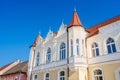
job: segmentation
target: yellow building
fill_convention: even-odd
[[[30,48],[30,52],[28,68],[28,80],[120,80],[120,15],[114,17],[101,23],[86,29],[82,24],[80,20],[76,11],[74,11],[70,24],[66,25],[62,22],[58,31],[54,32],[53,33],[50,29],[45,39],[39,34],[37,36],[34,42],[31,46]]]

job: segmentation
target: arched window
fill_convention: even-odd
[[[36,66],[39,66],[40,58],[40,53],[38,52],[36,56]]]
[[[73,40],[71,38],[71,58],[73,55]]]
[[[49,80],[49,76],[50,77],[48,72],[47,74],[46,72],[45,79],[45,80]]]
[[[79,39],[76,39],[76,45],[77,55],[79,55]]]
[[[98,56],[99,56],[99,49],[98,44],[94,42],[92,45],[92,55],[93,57]]]
[[[66,48],[65,43],[62,42],[60,46],[60,60],[62,60],[66,58]]]
[[[61,71],[59,74],[59,80],[65,80],[65,71]]]
[[[108,38],[106,43],[107,47],[108,54],[116,52],[116,47],[115,42],[112,38]]]
[[[50,63],[51,61],[51,48],[48,48],[46,56],[46,63]]]
[[[92,80],[103,80],[103,74],[102,70],[98,69],[96,71],[95,69],[93,73],[94,77],[93,76],[94,79]]]

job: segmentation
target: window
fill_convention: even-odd
[[[77,55],[79,55],[79,39],[76,39],[76,43]]]
[[[92,55],[93,57],[98,56],[99,56],[99,49],[98,44],[94,42],[92,45]]]
[[[49,80],[49,73],[46,73],[45,78],[45,80]]]
[[[40,53],[38,52],[36,56],[36,66],[39,66],[40,57]]]
[[[98,69],[94,71],[94,79],[92,80],[103,80],[103,75],[102,70]]]
[[[17,77],[13,80],[18,80]]]
[[[51,61],[51,48],[48,48],[46,56],[46,63],[50,63]]]
[[[65,72],[63,71],[62,70],[59,74],[59,80],[65,80]]]
[[[116,49],[115,42],[112,38],[108,38],[106,44],[107,44],[107,48],[108,54],[116,52]]]
[[[62,60],[66,58],[66,48],[65,43],[62,42],[60,46],[60,60]]]
[[[34,80],[37,80],[37,75],[34,75]]]
[[[71,58],[73,55],[73,40],[71,40]]]

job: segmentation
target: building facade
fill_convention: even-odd
[[[30,47],[30,51],[28,69],[28,80],[120,80],[120,15],[114,17],[101,23],[96,25],[89,28],[85,28],[82,24],[78,15],[76,11],[74,11],[70,24],[66,25],[63,22],[60,26],[59,30],[53,33],[50,29],[45,39],[39,34],[37,36],[34,42]]]

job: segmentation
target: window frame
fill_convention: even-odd
[[[38,79],[38,75],[36,74],[33,75],[33,80],[39,80]],[[35,78],[36,76],[36,79]]]
[[[36,55],[35,60],[35,66],[39,66],[40,64],[40,53],[39,51]]]
[[[64,70],[60,70],[58,73],[58,80],[62,80],[59,78],[63,78],[61,79],[63,80],[64,77],[64,80],[66,80],[66,71]],[[64,76],[59,75],[61,74],[59,73],[64,72]]]
[[[70,43],[71,53],[71,58],[73,55],[73,40],[71,39]]]
[[[80,55],[80,41],[77,37],[76,42],[76,54],[79,55]]]
[[[52,57],[51,54],[51,50],[50,46],[47,50],[46,57],[46,64],[50,63],[52,58],[50,57]]]
[[[107,53],[109,54],[116,53],[117,52],[116,41],[114,40],[115,39],[110,37],[106,39],[106,45]],[[110,39],[114,41],[112,42],[111,42],[107,40],[111,40]],[[114,45],[114,49],[113,47]],[[109,42],[109,43],[108,44],[108,42]],[[108,46],[109,46],[109,47],[108,48]],[[114,52],[114,50],[115,50],[115,51]]]
[[[93,44],[92,42],[91,49],[92,57],[95,57],[100,56],[100,51],[98,43],[94,42]],[[97,54],[97,52],[98,52],[98,53]]]
[[[100,79],[101,76],[102,78],[102,80],[104,80],[104,78],[103,74],[104,74],[102,69],[100,68],[95,68],[97,69],[93,69],[92,72],[92,80],[96,80],[95,78],[96,76],[99,77],[99,79],[97,80],[101,80]],[[96,75],[93,73],[97,70],[99,70],[103,73],[101,75],[97,74],[99,75]]]
[[[44,78],[44,80],[50,80],[50,75],[51,74],[47,73],[45,73]],[[49,76],[47,77],[46,75],[48,74]]]
[[[66,59],[66,45],[63,41],[60,45],[59,50],[59,60],[63,60]]]

